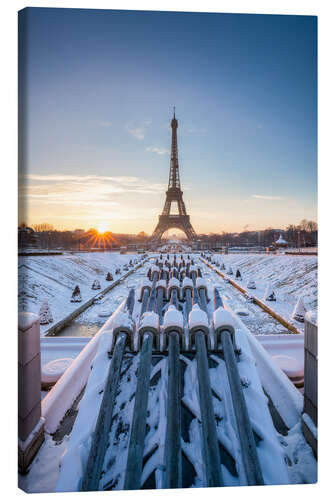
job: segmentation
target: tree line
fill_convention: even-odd
[[[137,234],[124,234],[114,233],[110,231],[100,234],[95,228],[91,228],[87,231],[82,229],[77,229],[73,231],[67,230],[56,230],[53,225],[46,223],[34,224],[29,229],[25,223],[19,224],[19,246],[35,246],[40,248],[51,249],[82,250],[95,248],[99,249],[106,248],[118,248],[129,245],[143,246],[149,243],[150,237],[148,234],[142,231]],[[297,225],[290,224],[284,229],[274,229],[270,227],[263,230],[251,231],[247,230],[239,233],[222,231],[218,233],[201,234],[197,236],[201,243],[206,243],[210,246],[218,245],[227,246],[259,246],[266,247],[271,245],[279,238],[280,234],[288,242],[289,246],[296,247],[317,246],[317,240],[318,228],[316,222],[304,219]]]
[[[306,247],[317,246],[318,240],[318,226],[316,222],[303,219],[298,225],[290,224],[284,229],[275,229],[271,227],[262,230],[250,231],[245,231],[237,233],[231,232],[211,233],[207,235],[203,234],[199,234],[199,239],[212,245],[216,244],[224,246],[254,246],[269,247],[282,235],[283,239],[287,241],[289,247]]]

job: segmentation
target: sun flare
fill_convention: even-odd
[[[98,225],[98,232],[102,234],[104,233],[108,230],[108,226],[106,222],[100,222]]]

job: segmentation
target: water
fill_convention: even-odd
[[[103,325],[104,321],[101,322],[101,324],[91,323],[83,323],[76,321],[72,321],[69,325],[62,330],[57,336],[72,337],[93,337],[101,327]]]

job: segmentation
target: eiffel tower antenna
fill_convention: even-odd
[[[191,224],[189,215],[187,215],[180,184],[179,169],[178,155],[177,134],[178,122],[175,116],[175,106],[174,109],[174,113],[171,122],[172,135],[171,144],[170,170],[169,175],[168,189],[166,192],[166,198],[162,214],[159,217],[159,221],[152,235],[152,242],[159,242],[164,232],[171,228],[177,228],[183,231],[187,235],[188,240],[192,241],[196,239],[196,234]],[[170,215],[171,205],[172,202],[176,202],[178,207],[178,214],[174,215]]]

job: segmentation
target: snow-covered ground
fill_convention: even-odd
[[[100,281],[102,290],[112,283],[105,280],[107,272],[112,272],[114,280],[127,273],[123,269],[123,265],[128,264],[130,260],[139,259],[137,254],[121,254],[113,252],[106,253],[84,253],[66,254],[59,256],[25,256],[19,257],[19,309],[38,314],[44,298],[47,298],[53,317],[53,324],[41,325],[41,334],[43,335],[47,329],[73,311],[86,301],[98,293],[98,291],[90,289],[95,278]],[[118,286],[98,304],[85,311],[75,322],[93,324],[101,326],[119,304],[125,295],[128,282],[124,285]],[[80,287],[82,302],[77,304],[70,301],[72,293],[76,284]],[[138,286],[139,278],[130,278],[131,286]],[[88,327],[87,335],[95,333],[96,329]],[[115,275],[115,271],[118,266],[121,270],[121,274]],[[140,269],[135,275],[140,277]]]
[[[123,275],[123,265],[139,255],[113,253],[86,253],[66,254],[59,256],[31,256],[19,257],[19,310],[38,313],[44,298],[48,300],[53,317],[54,324],[80,305],[70,301],[74,286],[79,284],[83,303],[98,292],[90,288],[96,278],[100,280],[102,289],[111,284],[105,280],[107,271],[112,272],[114,279],[120,276],[114,274],[116,267],[120,267]],[[254,279],[257,289],[248,291],[262,300],[267,284],[273,287],[277,300],[268,305],[288,320],[298,299],[302,296],[306,309],[317,309],[317,256],[260,255],[256,254],[232,254],[227,255],[214,255],[212,259],[224,264],[227,270],[230,266],[234,273],[231,277],[235,278],[236,269],[240,270],[242,277],[240,283],[245,289],[248,279]],[[233,310],[245,309],[249,315],[243,319],[253,333],[280,333],[286,330],[273,319],[268,321],[267,314],[254,305],[247,303],[240,293],[218,276],[203,265],[204,276],[207,278],[209,287],[218,286]],[[139,288],[144,272],[139,270],[103,298],[101,302],[88,309],[74,321],[72,332],[78,324],[86,324],[86,330],[78,328],[82,335],[92,335],[105,320],[115,309],[127,294],[129,287]],[[41,329],[42,334],[51,326],[42,324]],[[298,329],[302,329],[302,323],[295,323]]]
[[[103,290],[109,283],[105,281],[106,271],[114,273],[115,267],[121,266],[139,256],[113,254],[79,254],[54,257],[22,257],[19,262],[20,272],[24,274],[24,284],[21,275],[20,306],[26,310],[37,313],[44,298],[48,299],[55,322],[59,320],[79,305],[70,302],[71,293],[76,283],[80,286],[83,302],[97,293],[90,286],[97,277],[101,282]],[[242,275],[241,285],[245,287],[249,278],[255,280],[258,289],[250,291],[261,299],[267,284],[272,285],[277,297],[277,302],[269,305],[288,318],[299,296],[303,297],[306,308],[317,309],[317,258],[267,255],[214,255],[213,259],[224,263],[226,268],[232,267],[235,274],[238,268]],[[110,433],[110,446],[105,456],[105,470],[100,485],[101,489],[118,489],[122,487],[134,401],[138,354],[124,362],[124,369],[116,404],[115,420]],[[299,422],[295,421],[288,432],[277,433],[271,444],[268,434],[266,443],[259,446],[260,459],[265,466],[265,473],[268,483],[278,484],[275,474],[274,464],[268,465],[271,455],[270,446],[284,459],[289,483],[316,482],[316,463],[311,450],[303,438]],[[160,358],[152,369],[148,423],[150,430],[146,438],[145,453],[149,457],[144,466],[143,483],[154,474],[157,488],[161,485],[161,476],[165,430],[165,419],[167,358]],[[252,334],[279,333],[286,330],[257,306],[246,302],[242,294],[202,263],[203,277],[207,280],[210,298],[214,286],[218,287],[226,306],[231,308],[241,319]],[[232,458],[230,468],[223,466],[224,475],[230,485],[242,484],[242,478],[233,471],[232,459],[237,461],[237,445],[234,434],[235,428],[226,403],[230,395],[222,381],[226,379],[224,362],[212,355],[210,370],[211,381],[214,392],[214,410],[219,419],[217,427],[219,440]],[[183,404],[191,414],[189,433],[182,441],[183,452],[194,469],[192,487],[204,486],[200,446],[200,424],[196,378],[196,362],[182,357],[184,376]],[[46,440],[32,465],[28,475],[20,478],[20,485],[27,491],[38,492],[54,491],[57,481],[61,456],[68,448],[71,438],[65,437],[57,442],[48,434]],[[101,397],[101,390],[109,360],[106,349],[95,361],[90,382],[80,405],[79,416],[73,430],[82,444],[82,456],[88,454],[87,439],[93,430]],[[147,263],[108,294],[102,302],[87,309],[77,320],[81,324],[102,324],[128,294],[130,288],[135,288],[137,297],[148,267]],[[244,358],[244,377],[253,383],[245,390],[252,423],[257,434],[263,438],[271,425],[266,406],[265,425],[259,408],[265,400],[251,354],[244,343],[242,347]],[[137,321],[141,305],[136,302],[132,318]],[[208,309],[210,320],[213,314],[213,300],[209,300]],[[199,255],[193,255],[195,263],[199,265]],[[73,447],[73,460],[78,460]]]
[[[228,277],[227,271],[232,267],[233,273],[230,277],[246,289],[248,280],[255,280],[256,289],[248,289],[249,294],[263,300],[267,285],[271,285],[276,297],[276,302],[267,302],[267,305],[287,320],[291,320],[291,315],[299,297],[303,299],[305,307],[309,310],[317,310],[317,256],[258,255],[254,254],[229,254],[227,255],[213,255],[212,260],[224,264],[226,269],[221,272]],[[287,333],[286,329],[275,320],[269,316],[256,305],[248,303],[242,294],[230,284],[226,283],[223,279],[216,274],[211,272],[208,267],[203,264],[204,275],[207,279],[210,287],[217,286],[233,310],[243,310],[244,315],[243,320],[253,334]],[[241,274],[241,280],[235,280],[235,274],[238,269]],[[303,323],[293,322],[299,330],[303,330]]]

